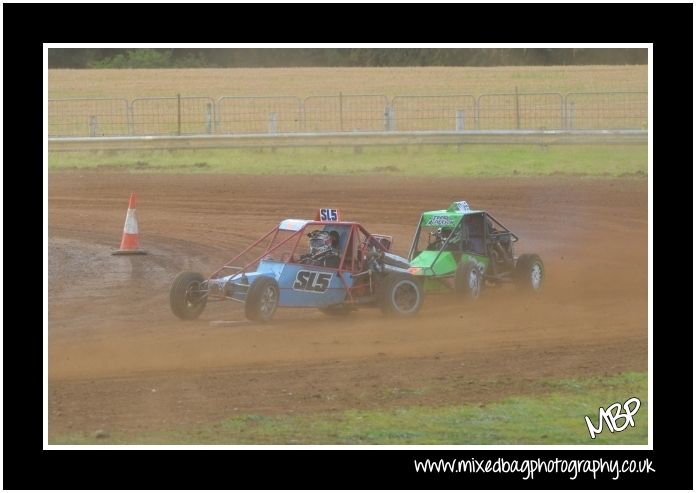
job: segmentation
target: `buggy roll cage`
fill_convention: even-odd
[[[468,240],[468,231],[464,231],[463,225],[465,217],[480,214],[484,216],[484,222],[483,235],[484,245],[488,244],[489,232],[485,218],[489,219],[500,228],[495,233],[496,236],[507,233],[510,235],[513,243],[518,241],[518,236],[513,233],[503,225],[494,217],[488,213],[481,211],[462,215],[458,222],[450,234],[449,238],[453,237],[459,230],[462,230],[462,237],[460,241]],[[416,232],[414,235],[408,257],[409,261],[413,260],[422,227],[422,223],[423,215],[421,215]],[[436,263],[440,256],[448,246],[449,242],[445,241],[441,247],[429,267],[431,268]]]
[[[325,267],[333,270],[337,270],[339,275],[344,272],[352,273],[361,266],[363,259],[359,257],[355,263],[357,253],[362,252],[360,255],[366,254],[371,246],[379,252],[387,252],[385,246],[378,240],[385,235],[372,235],[359,224],[352,222],[340,222],[304,221],[303,225],[286,238],[274,245],[274,242],[280,231],[291,231],[280,229],[280,224],[275,227],[242,251],[209,276],[209,280],[220,277],[220,274],[227,270],[233,270],[232,276],[246,273],[251,268],[286,244],[293,245],[287,260],[272,260],[281,263],[290,262],[293,258],[299,242],[308,226],[320,226],[324,227],[328,225],[349,227],[350,231],[343,248],[338,268]],[[273,235],[263,253],[257,256],[251,261],[241,266],[234,265],[243,255],[269,238]],[[353,253],[353,246],[358,249],[352,255],[350,262],[350,268],[346,268],[346,255],[349,250]],[[360,232],[365,236],[360,245],[354,245]],[[294,240],[294,244],[289,243]]]

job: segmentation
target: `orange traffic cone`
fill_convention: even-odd
[[[111,253],[114,255],[139,254],[146,254],[147,252],[139,248],[139,236],[137,219],[136,214],[136,195],[133,191],[130,196],[128,209],[124,227],[120,249]]]

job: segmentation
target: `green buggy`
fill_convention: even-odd
[[[487,212],[471,209],[465,200],[451,203],[447,209],[424,212],[421,217],[409,252],[410,274],[421,277],[426,292],[434,293],[454,290],[469,299],[477,299],[484,286],[513,282],[521,289],[533,292],[540,292],[545,276],[544,265],[537,254],[525,254],[515,257],[514,244],[519,238]]]

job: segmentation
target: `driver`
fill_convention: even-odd
[[[440,250],[445,244],[449,238],[452,232],[452,228],[446,227],[438,228],[434,234],[434,240],[428,245],[428,250]]]
[[[338,250],[339,236],[338,232],[334,231],[329,232],[320,230],[315,230],[309,233],[308,232],[310,252],[300,256],[299,263],[327,267],[338,268],[340,258]]]

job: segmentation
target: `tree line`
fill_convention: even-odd
[[[197,67],[201,68],[232,67],[319,67],[342,66],[348,67],[443,66],[576,65],[620,65],[647,64],[648,49],[620,48],[471,48],[464,49],[446,48],[219,48],[150,48],[130,49],[108,48],[49,48],[48,68],[180,68]]]

